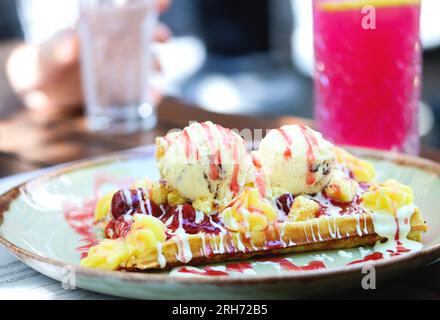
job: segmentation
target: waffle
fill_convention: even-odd
[[[241,260],[253,257],[277,254],[298,253],[336,249],[345,249],[363,246],[371,246],[380,241],[388,240],[375,234],[372,214],[362,214],[349,216],[331,217],[327,216],[300,222],[288,222],[272,225],[262,232],[251,232],[247,235],[240,233],[229,232],[225,234],[215,235],[205,234],[189,235],[168,240],[163,245],[160,252],[155,248],[146,251],[140,256],[131,258],[125,267],[133,270],[160,269],[167,269],[181,265],[196,265],[231,260]],[[408,235],[409,240],[420,241],[422,232],[427,231],[427,226],[417,208],[410,219],[411,229]],[[161,258],[166,260],[166,265],[160,264]]]

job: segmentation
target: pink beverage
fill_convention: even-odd
[[[315,83],[315,116],[319,130],[329,139],[338,144],[362,146],[417,154],[419,150],[419,141],[417,117],[421,85],[421,51],[419,38],[420,2],[416,0],[314,0],[314,25],[316,66]]]

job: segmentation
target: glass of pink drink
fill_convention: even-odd
[[[419,139],[417,117],[421,84],[421,50],[419,38],[420,10],[420,1],[414,0],[313,0],[314,10],[315,80],[315,116],[319,130],[329,139],[338,144],[354,145],[417,154],[419,150]]]

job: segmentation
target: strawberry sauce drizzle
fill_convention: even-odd
[[[366,262],[371,261],[375,261],[380,260],[384,258],[383,254],[379,252],[375,252],[371,254],[364,257],[363,259],[359,260],[353,261],[347,264],[348,265],[352,265]]]
[[[185,267],[178,269],[178,273],[192,274],[196,275],[205,276],[222,276],[229,275],[233,272],[242,273],[246,272],[248,270],[254,270],[254,264],[249,262],[238,262],[234,263],[230,263],[225,265],[222,270],[214,269],[212,267],[208,266],[196,269],[193,269]],[[314,260],[303,266],[299,266],[291,262],[285,258],[261,258],[255,263],[272,263],[276,266],[285,271],[289,271],[293,272],[314,270],[323,269],[327,267],[322,261]]]
[[[198,270],[192,269],[185,267],[179,269],[178,273],[183,273],[199,275],[204,276],[221,276],[230,275],[231,272],[236,272],[243,273],[248,270],[253,270],[252,264],[248,262],[237,262],[233,263],[226,264],[224,271],[220,270],[216,270],[209,266],[206,266]]]
[[[211,179],[215,180],[219,179],[220,173],[219,175],[219,170],[218,165],[221,164],[221,157],[220,148],[217,148],[214,141],[213,135],[210,128],[208,124],[204,123],[200,123],[203,128],[206,134],[211,153],[210,160],[210,175]]]
[[[243,273],[249,270],[254,270],[253,264],[249,262],[238,262],[236,263],[230,263],[225,265],[224,270],[217,270],[210,266],[206,266],[202,268],[194,269],[189,268],[185,267],[178,269],[179,273],[191,274],[203,276],[224,276],[229,275],[233,272]],[[299,266],[291,262],[285,258],[265,258],[257,260],[260,262],[267,263],[273,263],[278,266],[285,271],[305,271],[323,269],[327,267],[322,261],[314,260],[303,266]]]
[[[266,197],[266,185],[264,179],[264,175],[262,171],[262,165],[260,161],[256,158],[254,154],[252,156],[252,161],[255,168],[256,173],[255,176],[255,183],[259,192],[262,197]]]
[[[82,236],[82,238],[80,241],[86,243],[83,245],[78,247],[77,250],[81,254],[81,258],[86,257],[89,249],[93,246],[97,244],[97,240],[93,228],[95,223],[94,220],[94,212],[96,204],[96,200],[86,200],[81,206],[77,206],[67,203],[64,204],[64,217],[66,221],[73,230],[78,234]]]
[[[223,142],[225,148],[232,148],[233,152],[233,157],[232,161],[234,166],[233,171],[231,176],[230,189],[234,195],[238,194],[240,187],[238,183],[238,175],[240,167],[239,158],[239,149],[238,149],[240,141],[235,137],[230,129],[224,128],[219,125],[215,125],[221,134]]]
[[[390,255],[391,256],[398,256],[404,253],[410,252],[411,250],[403,246],[402,242],[400,240],[400,226],[397,214],[397,212],[395,212],[395,219],[396,227],[396,231],[394,239],[396,243],[396,247],[395,251],[391,250],[387,250],[387,251]],[[404,222],[406,224],[410,223],[409,222],[409,219],[406,218]]]
[[[249,270],[253,269],[252,264],[248,262],[238,262],[236,263],[231,263],[226,265],[226,269],[227,271],[244,272],[247,270]]]
[[[191,156],[192,152],[192,145],[191,140],[187,131],[185,130],[183,130],[183,135],[185,147],[185,150],[186,158],[189,160]]]
[[[201,271],[188,268],[184,267],[184,268],[179,269],[179,273],[184,273],[197,275],[206,276],[224,276],[229,275],[229,273],[225,271],[223,271],[215,270],[210,267],[204,267]]]
[[[85,244],[76,248],[76,249],[81,255],[81,259],[86,257],[89,249],[98,243],[94,228],[96,224],[95,217],[95,211],[100,188],[107,183],[116,184],[121,187],[126,187],[133,182],[129,179],[119,179],[103,173],[98,173],[94,176],[93,193],[93,198],[83,201],[79,206],[68,202],[63,203],[63,207],[64,217],[69,226],[78,234],[83,237],[80,241],[85,243]]]
[[[395,240],[399,245],[400,243],[400,226],[398,218],[397,213],[395,213],[395,219],[396,227]]]
[[[396,250],[395,251],[389,250],[386,251],[391,255],[389,256],[398,256],[402,254],[403,253],[407,253],[411,251],[412,250],[408,249],[402,245],[401,244],[400,242],[397,242]]]
[[[234,263],[229,263],[224,266],[224,270],[217,270],[212,267],[208,266],[197,269],[193,269],[185,267],[178,270],[179,274],[180,273],[192,274],[202,276],[227,276],[234,272],[243,273],[249,270],[254,270],[254,266],[249,262],[232,262]],[[294,271],[309,270],[319,269],[323,266],[319,266],[315,263],[319,261],[312,261],[309,265],[301,267],[297,267],[295,270],[291,269],[288,270]],[[268,260],[260,260],[263,261],[271,261],[270,259]],[[274,261],[275,263],[280,264],[278,261]],[[291,265],[295,265],[292,262]],[[289,260],[283,259],[287,261]]]
[[[285,258],[281,258],[277,257],[275,258],[271,258],[264,261],[268,261],[276,263],[281,267],[281,269],[288,271],[301,271],[314,270],[326,268],[326,265],[321,261],[316,260],[310,261],[307,265],[301,266],[299,266],[293,263],[287,259]]]
[[[285,159],[291,159],[292,155],[291,149],[289,147],[287,148],[286,149],[283,155]]]
[[[318,143],[316,137],[309,131],[307,127],[303,126],[299,126],[302,133],[307,144],[307,156],[308,170],[306,180],[307,184],[311,185],[315,183],[316,180],[315,173],[311,170],[316,160],[313,148]]]
[[[287,146],[285,151],[284,152],[284,158],[286,159],[290,159],[292,156],[291,146],[293,142],[291,138],[288,134],[283,128],[280,128],[276,130],[278,130],[286,142]]]
[[[233,159],[234,167],[233,172],[231,178],[230,189],[233,193],[234,195],[238,194],[238,193],[240,189],[238,182],[239,163],[238,154],[238,143],[237,140],[234,144],[233,149]]]

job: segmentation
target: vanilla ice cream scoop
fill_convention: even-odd
[[[312,194],[317,193],[329,183],[335,162],[335,156],[332,144],[324,139],[321,134],[303,125],[285,125],[278,129],[271,130],[261,142],[258,150],[254,152],[254,158],[258,159],[262,170],[271,187],[279,187],[293,194]]]
[[[246,177],[251,165],[250,157],[247,152],[243,138],[231,130],[209,122],[193,123],[181,131],[173,132],[156,139],[157,152],[156,157],[161,176],[171,187],[175,189],[184,197],[192,201],[200,199],[214,199],[217,204],[221,206],[226,204],[237,194],[242,190],[246,181]]]

